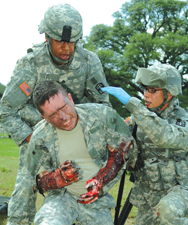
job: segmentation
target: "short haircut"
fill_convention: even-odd
[[[68,95],[67,93],[60,84],[54,81],[46,80],[48,81],[44,81],[38,84],[37,85],[34,90],[33,95],[33,100],[36,107],[39,112],[43,115],[44,112],[43,111],[40,106],[43,106],[47,100],[48,102],[50,98],[51,97],[60,93],[65,97],[68,97]]]

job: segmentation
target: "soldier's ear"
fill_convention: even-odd
[[[68,97],[70,101],[74,104],[74,102],[71,94],[69,93],[68,92]]]

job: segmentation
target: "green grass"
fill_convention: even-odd
[[[11,196],[12,192],[13,192],[17,174],[18,165],[19,149],[12,139],[8,138],[0,138],[0,195],[7,196]],[[131,188],[133,184],[129,181],[129,176],[126,176],[124,190],[122,201],[122,204],[121,202],[122,207]],[[137,215],[137,208],[133,207],[125,224],[127,225],[131,225],[135,223],[136,213]],[[114,187],[108,192],[117,200],[117,196],[119,187],[119,183],[118,183],[114,185]],[[4,214],[0,214],[0,225],[6,225],[7,221],[6,211]],[[37,201],[37,210],[41,207],[43,199],[42,195],[38,194]],[[114,217],[115,210],[112,210],[112,214]]]
[[[0,137],[8,137],[8,134],[6,133],[1,133],[0,131]]]
[[[19,148],[11,138],[0,138],[0,156],[2,157],[6,156],[4,157],[11,157],[11,158],[13,157],[17,159],[18,161],[19,153]]]
[[[16,179],[18,165],[19,149],[13,141],[12,139],[6,138],[0,138],[0,195],[3,196],[11,196],[12,191],[13,192]],[[0,214],[0,225],[6,225],[7,219],[7,217],[5,213],[4,214]]]
[[[16,179],[18,165],[19,149],[13,141],[12,139],[8,138],[0,138],[0,195],[6,196],[10,196],[14,188],[14,186]]]

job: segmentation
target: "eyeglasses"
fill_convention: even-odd
[[[144,93],[147,91],[150,93],[154,94],[156,91],[160,91],[165,89],[156,89],[152,87],[144,87]]]
[[[74,46],[75,42],[67,42],[63,41],[55,40],[56,44],[59,45],[64,45],[66,43],[70,46]]]

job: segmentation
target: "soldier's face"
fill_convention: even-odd
[[[160,88],[155,88],[157,91],[154,93],[150,93],[147,89],[144,94],[145,100],[145,104],[147,108],[154,108],[160,106],[164,101],[164,94],[162,89]],[[169,99],[172,98],[172,96],[168,91],[167,96],[168,96],[167,100],[171,100]],[[168,103],[160,110],[164,110],[170,103]]]
[[[51,45],[53,54],[57,57],[63,60],[68,60],[71,56],[74,50],[75,46],[75,42],[63,42],[55,40],[56,39],[51,38]],[[55,58],[54,60],[58,65],[59,63],[55,61]],[[47,41],[49,40],[47,39],[46,39]]]
[[[40,106],[43,111],[44,112],[42,116],[47,122],[51,124],[55,127],[61,130],[71,131],[77,124],[78,120],[78,116],[74,106],[74,103],[72,99],[71,94],[68,94],[68,97],[64,97],[61,92],[57,95],[55,95],[51,97],[50,98],[48,102],[47,100],[43,106]]]

